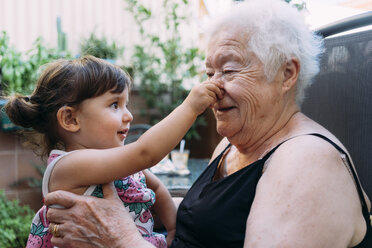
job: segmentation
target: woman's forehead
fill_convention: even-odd
[[[242,56],[248,52],[248,36],[243,34],[237,30],[225,30],[220,31],[216,33],[210,38],[207,49],[206,58],[206,65],[210,64],[214,60],[222,61],[231,60],[239,60]]]
[[[208,43],[207,52],[216,48],[217,47],[229,46],[234,47],[234,46],[242,48],[243,47],[245,48],[248,43],[249,39],[249,37],[246,31],[242,27],[234,26],[230,28],[222,28],[218,31],[213,34],[209,39]]]

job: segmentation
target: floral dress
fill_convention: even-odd
[[[144,174],[141,171],[130,176],[114,181],[114,184],[118,194],[124,205],[131,215],[139,231],[144,238],[155,246],[161,248],[167,247],[164,235],[153,232],[154,221],[150,209],[155,202],[155,194],[151,189],[147,188]],[[31,225],[31,229],[26,247],[27,248],[42,248],[53,247],[51,243],[52,234],[48,232],[49,221],[47,220],[46,215],[48,207],[44,205],[36,214]],[[63,151],[53,149],[48,160],[48,165],[43,178],[43,196],[45,196],[48,192],[49,177],[57,161],[68,154],[70,154]],[[91,185],[83,195],[90,195],[102,198],[103,196],[101,185]]]

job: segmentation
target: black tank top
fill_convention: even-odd
[[[179,206],[177,214],[176,233],[175,238],[171,246],[173,248],[196,247],[224,247],[243,247],[245,235],[246,223],[255,195],[256,186],[262,174],[263,168],[266,161],[284,141],[275,147],[262,158],[226,177],[215,180],[213,178],[217,171],[218,165],[224,153],[230,146],[229,144],[222,153],[209,165],[192,186]],[[359,181],[347,155],[342,149],[329,139],[319,134],[309,134],[317,136],[331,143],[340,153],[345,154],[351,171],[356,182],[358,191],[361,201],[363,213],[367,224],[367,232],[362,242],[356,247],[361,248],[372,248],[372,228],[370,222],[367,206],[360,187]]]

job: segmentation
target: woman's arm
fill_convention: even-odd
[[[156,198],[154,209],[156,214],[166,229],[168,234],[167,237],[167,243],[168,247],[169,247],[174,238],[175,233],[176,229],[176,218],[177,210],[174,202],[169,192],[166,188],[164,184],[154,175],[149,171],[145,169],[144,173],[146,177],[147,186],[155,192]]]
[[[245,247],[349,247],[354,238],[355,225],[360,207],[359,200],[353,182],[338,153],[331,145],[315,137],[303,136],[286,142],[274,153],[265,172],[262,176],[258,184],[254,201],[246,225]]]
[[[107,183],[145,169],[154,165],[158,162],[176,146],[191,126],[199,114],[203,112],[209,105],[216,101],[217,97],[221,97],[221,92],[216,84],[208,82],[194,87],[184,102],[169,115],[142,135],[136,142],[121,147],[100,150],[88,149],[79,150],[61,159],[51,175],[51,181],[53,185],[52,189],[61,189],[68,190],[83,186]]]
[[[115,189],[112,184],[105,184],[103,187],[104,199],[86,196],[81,196],[65,191],[56,191],[48,194],[45,198],[45,204],[49,206],[55,204],[60,205],[65,207],[65,209],[59,209],[49,208],[47,215],[48,220],[53,224],[58,223],[58,237],[53,236],[51,240],[54,245],[61,248],[82,248],[95,247],[99,248],[103,247],[124,248],[149,248],[154,247],[150,243],[143,239],[133,221],[133,219],[129,213],[124,207],[121,201],[118,197]]]

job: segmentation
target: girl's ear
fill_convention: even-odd
[[[57,120],[59,124],[64,130],[72,132],[76,132],[80,130],[80,126],[78,121],[76,117],[76,112],[78,111],[74,108],[69,106],[62,106],[57,112]]]
[[[283,89],[286,91],[292,88],[296,83],[299,75],[300,69],[300,64],[297,58],[292,58],[284,64],[284,68],[283,73],[284,73],[283,82]]]

